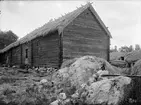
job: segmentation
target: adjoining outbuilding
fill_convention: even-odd
[[[125,60],[127,63],[128,61],[129,67],[133,68],[134,64],[139,60],[141,59],[141,50],[137,50],[130,52],[127,54],[126,53]]]
[[[119,67],[123,68],[128,67],[128,63],[125,61],[125,57],[127,53],[128,52],[111,52],[110,55],[110,63],[115,66],[118,67]]]
[[[3,63],[6,63],[10,65],[18,65],[27,64],[31,66],[44,66],[58,68],[60,67],[63,61],[77,57],[83,56],[86,55],[90,55],[100,57],[109,60],[110,41],[111,35],[107,28],[102,21],[94,9],[91,3],[87,3],[87,4],[67,14],[66,15],[52,21],[50,21],[41,27],[35,30],[19,40],[11,44],[5,48],[0,51],[1,58]]]
[[[110,55],[110,61],[116,60],[120,60],[124,61],[125,59],[125,54],[126,56],[127,52],[111,52]]]

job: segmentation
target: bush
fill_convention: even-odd
[[[1,84],[0,98],[0,103],[3,103],[8,104],[9,103],[13,103],[13,99],[14,95],[16,92],[15,88],[8,84],[3,84],[2,86]]]
[[[0,97],[0,103],[3,103],[9,105],[7,104],[14,105],[12,104],[21,105],[49,105],[52,101],[56,100],[56,96],[57,98],[55,91],[56,88],[55,87],[51,88],[50,86],[44,85],[35,84],[27,85],[24,89],[18,86],[19,87],[15,87],[8,84],[3,84],[2,86],[1,84]]]

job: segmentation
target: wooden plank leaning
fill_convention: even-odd
[[[113,77],[120,76],[124,76],[134,78],[141,78],[141,75],[122,75],[116,74],[112,75],[108,74],[104,74],[100,76],[103,77]]]

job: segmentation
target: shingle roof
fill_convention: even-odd
[[[26,36],[15,42],[11,44],[5,48],[0,51],[0,53],[6,52],[8,50],[19,45],[32,40],[40,36],[44,36],[51,32],[56,31],[54,30],[59,30],[57,31],[62,32],[63,29],[73,20],[81,13],[88,8],[90,8],[91,11],[95,16],[105,31],[110,38],[111,38],[111,35],[107,28],[102,21],[92,6],[91,3],[87,3],[87,4],[81,7],[80,7],[72,12],[69,13],[64,16],[61,17],[53,21],[50,21],[41,27],[40,27],[37,29],[36,29],[30,33],[26,35]]]

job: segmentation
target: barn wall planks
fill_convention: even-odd
[[[1,63],[4,64],[11,64],[11,51],[12,50],[8,51],[2,54],[0,60],[1,58]]]
[[[64,29],[63,36],[63,56],[64,60],[71,58],[78,57],[86,55],[93,55],[99,57],[101,57],[107,60],[108,60],[109,41],[109,37],[106,34],[106,33],[100,25],[95,17],[88,8],[87,10],[86,10],[82,13],[75,19]]]
[[[6,62],[8,56],[9,58],[9,64],[14,65],[25,64],[25,62],[28,58],[28,61],[29,65],[34,66],[41,66],[54,67],[58,68],[64,60],[76,57],[78,57],[86,55],[91,55],[104,58],[107,60],[109,59],[109,54],[110,38],[105,31],[99,22],[96,18],[92,13],[90,9],[88,8],[78,16],[68,25],[65,28],[60,34],[59,36],[58,31],[53,30],[52,32],[47,35],[38,37],[34,39],[22,44],[12,48],[4,54],[5,56],[1,59],[4,59],[4,62]]]
[[[26,48],[28,50],[27,53],[28,64],[31,65],[31,41],[23,44],[22,44],[20,49],[22,52],[23,53],[19,56],[23,56],[22,57],[20,62],[23,64],[27,63],[26,62]]]
[[[58,68],[59,62],[59,36],[57,31],[54,33],[52,33],[44,37],[36,38],[35,41],[34,39],[32,43],[33,49],[32,47],[33,51],[33,66],[43,66],[54,67]]]
[[[19,65],[20,63],[21,56],[19,55],[21,54],[20,50],[20,46],[18,46],[14,48],[9,50],[6,52],[1,55],[3,55],[2,59],[2,63],[10,65]]]
[[[11,63],[9,64],[14,65],[20,65],[21,59],[21,53],[20,46],[18,46],[10,50],[11,54],[8,55],[12,55],[10,57],[11,60],[10,61]]]
[[[3,62],[1,63],[7,63],[11,65],[18,65],[25,64],[26,58],[28,59],[28,64],[32,66],[42,66],[53,67],[58,68],[60,64],[59,65],[60,59],[60,41],[60,36],[58,35],[58,31],[55,32],[50,34],[44,37],[39,37],[33,40],[26,43],[20,45],[11,49],[5,53],[3,58],[1,58]],[[26,54],[26,50],[28,49],[28,51]]]

